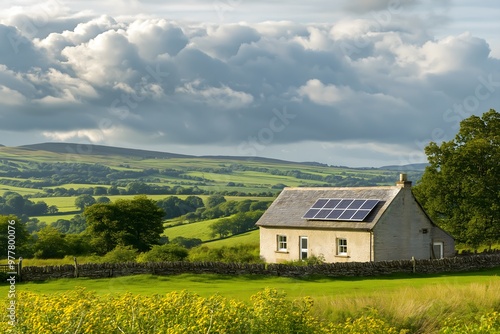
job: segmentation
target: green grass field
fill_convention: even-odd
[[[218,219],[214,219],[212,220],[208,220],[181,225],[168,228],[164,229],[164,235],[168,237],[170,241],[176,237],[181,236],[187,238],[198,238],[204,241],[213,239],[210,235],[211,231],[209,227],[211,223],[220,220]]]
[[[259,231],[257,230],[250,231],[223,239],[212,241],[207,242],[202,245],[210,248],[231,247],[240,245],[245,244],[259,244]]]
[[[70,290],[76,287],[84,287],[99,294],[118,293],[162,294],[172,291],[186,289],[204,296],[208,296],[219,293],[225,296],[246,300],[251,295],[267,287],[275,288],[284,291],[291,297],[310,296],[318,300],[335,297],[351,297],[356,298],[369,297],[375,294],[388,294],[396,291],[403,292],[408,289],[423,289],[440,286],[444,289],[450,289],[473,285],[480,285],[489,286],[492,292],[500,293],[500,268],[477,272],[426,276],[399,275],[383,276],[375,278],[334,278],[316,277],[299,279],[295,278],[244,275],[238,276],[231,276],[207,274],[186,274],[170,276],[139,275],[114,278],[98,279],[79,278],[75,279],[62,279],[39,282],[18,283],[15,288],[21,291],[28,291],[49,294]],[[0,293],[6,294],[8,286],[0,286]]]
[[[205,274],[186,274],[171,276],[142,275],[100,279],[90,279],[84,278],[51,280],[43,282],[16,283],[16,292],[28,291],[38,294],[52,295],[83,287],[100,295],[122,295],[126,293],[145,295],[162,295],[174,291],[185,290],[207,297],[217,294],[249,303],[249,297],[266,288],[274,288],[287,294],[288,298],[311,296],[314,302],[312,313],[321,319],[342,323],[348,319],[374,314],[399,327],[412,329],[411,333],[436,333],[448,318],[469,321],[478,315],[500,310],[500,267],[484,271],[441,275],[395,275],[372,278],[355,277],[351,278],[330,278],[320,277],[294,278],[244,275],[236,276]],[[4,285],[0,287],[0,294],[7,295],[8,286]]]

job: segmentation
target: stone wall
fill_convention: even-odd
[[[187,273],[197,274],[202,273],[233,275],[241,275],[250,274],[276,276],[297,277],[315,275],[334,277],[363,277],[385,275],[400,273],[430,274],[481,270],[500,266],[500,254],[480,254],[434,260],[421,260],[339,263],[328,263],[316,265],[302,266],[287,264],[250,264],[207,262],[172,262],[152,263],[86,264],[36,267],[32,266],[23,267],[21,271],[21,281],[37,281],[50,279],[79,277],[100,278],[125,276],[141,274],[172,275]]]

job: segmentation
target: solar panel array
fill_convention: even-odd
[[[304,219],[319,220],[331,220],[354,221],[363,221],[373,209],[378,204],[379,200],[371,199],[355,199],[319,198],[305,214],[303,217]]]

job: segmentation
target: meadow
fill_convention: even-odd
[[[62,296],[82,288],[93,293],[103,301],[111,298],[122,298],[128,293],[144,297],[163,296],[185,290],[189,293],[198,295],[202,298],[209,299],[215,295],[249,305],[255,301],[255,295],[261,294],[269,289],[285,294],[288,301],[301,300],[306,297],[311,297],[312,305],[309,315],[323,323],[344,324],[352,324],[353,319],[367,319],[372,317],[368,326],[380,326],[387,330],[391,328],[398,331],[404,329],[411,333],[436,333],[440,330],[460,325],[460,321],[467,321],[470,329],[479,321],[478,315],[490,315],[500,310],[500,268],[470,273],[425,276],[403,275],[395,275],[373,278],[345,278],[341,279],[320,277],[296,278],[251,276],[228,276],[203,274],[199,275],[187,274],[175,276],[161,276],[143,275],[104,279],[69,279],[51,280],[39,283],[17,283],[16,294],[32,293],[43,298]],[[0,293],[7,295],[7,286],[1,286]],[[455,330],[448,333],[460,333],[459,328],[455,327]],[[374,330],[363,333],[380,333]],[[497,333],[492,330],[480,333]],[[346,333],[361,333],[356,331],[346,331]],[[492,327],[499,331],[500,327]]]

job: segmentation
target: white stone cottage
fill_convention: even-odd
[[[269,263],[303,259],[314,255],[323,257],[326,262],[365,262],[390,260],[442,258],[454,256],[455,252],[453,237],[435,225],[412,194],[411,181],[407,181],[406,174],[401,174],[400,179],[395,186],[365,187],[300,188],[285,188],[256,224],[260,230],[260,255]]]

